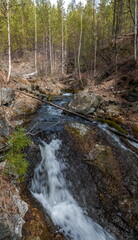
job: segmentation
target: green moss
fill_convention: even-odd
[[[99,118],[100,122],[108,124],[109,126],[114,128],[120,132],[124,134],[126,134],[126,131],[118,124],[111,120],[107,119],[100,119]]]
[[[79,130],[70,126],[66,125],[65,128],[66,131],[72,134],[77,137],[82,137]]]
[[[132,128],[133,132],[135,137],[138,138],[138,125],[134,125]]]
[[[48,101],[52,101],[53,99],[52,95],[50,95],[47,97]]]

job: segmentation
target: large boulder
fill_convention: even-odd
[[[91,92],[81,92],[79,93],[74,95],[74,97],[72,101],[70,102],[69,107],[71,110],[84,114],[90,114],[95,112],[96,110],[100,105],[102,101],[102,97],[94,94]]]
[[[62,143],[68,153],[65,152],[65,161],[67,166],[70,164],[66,174],[68,179],[71,179],[73,187],[76,183],[76,188],[71,189],[74,193],[76,199],[83,207],[88,209],[90,217],[104,226],[117,236],[117,239],[124,240],[137,240],[138,224],[137,220],[138,216],[137,199],[138,166],[137,157],[134,152],[128,149],[124,149],[124,145],[115,138],[114,138],[107,132],[105,132],[95,124],[90,127],[80,123],[65,123],[65,130]]]
[[[11,88],[1,88],[0,91],[0,105],[10,105],[14,99],[15,97],[15,93],[13,89]]]
[[[6,143],[8,138],[10,134],[10,129],[6,121],[2,116],[0,113],[0,151],[3,151],[6,146]]]
[[[0,240],[7,240],[5,239],[14,240],[21,239],[22,235],[22,226],[24,223],[24,222],[23,218],[28,209],[28,207],[27,203],[21,200],[18,189],[15,186],[9,179],[4,176],[3,177],[1,181],[0,203],[1,208],[0,209]],[[3,172],[5,165],[5,163],[1,163],[0,165],[0,169],[2,173]]]

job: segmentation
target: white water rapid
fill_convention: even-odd
[[[64,167],[63,164],[59,163],[56,157],[56,151],[61,147],[61,141],[57,139],[55,140],[54,139],[47,145],[44,141],[40,147],[42,159],[41,163],[36,167],[33,180],[32,181],[31,191],[35,198],[40,201],[43,206],[49,214],[54,224],[59,227],[61,232],[63,232],[67,239],[78,240],[115,240],[115,238],[105,231],[101,226],[96,223],[85,214],[82,208],[80,208],[75,200],[67,188],[62,172]]]

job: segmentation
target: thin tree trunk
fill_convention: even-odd
[[[67,25],[65,25],[65,45],[64,58],[64,65],[67,61]],[[65,69],[64,68],[64,70],[65,70]]]
[[[10,21],[9,6],[9,0],[7,0],[7,21],[8,35],[8,52],[9,66],[7,79],[7,83],[11,82],[10,81],[11,71],[11,44],[10,29]]]
[[[135,0],[135,31],[134,46],[134,57],[137,62],[137,57],[138,51],[137,53],[138,49],[137,50],[138,46],[137,48],[138,40],[138,0]]]
[[[45,46],[46,50],[45,48],[45,58],[46,64],[45,73],[47,76],[48,70],[48,45],[47,38],[46,36],[46,41]]]
[[[80,36],[79,42],[78,53],[78,69],[80,82],[82,83],[82,80],[80,66],[80,56],[81,48],[82,34],[82,12],[81,14],[81,19],[79,20],[81,20],[80,24],[81,22]]]
[[[112,38],[114,38],[115,34],[115,33],[116,29],[115,31],[116,26],[115,28],[116,24],[116,10],[117,0],[114,0],[114,10],[113,19],[112,32]]]
[[[51,37],[51,48],[52,62],[53,74],[55,73],[55,60],[54,47],[53,40],[52,42],[53,39]]]
[[[94,26],[94,77],[96,77],[96,73],[97,69],[96,71],[97,59],[97,31],[96,33],[97,29],[96,12],[96,7],[95,0],[93,0],[93,12]]]
[[[96,77],[97,73],[96,64],[97,66],[97,39],[95,39],[95,43],[94,56],[94,79]],[[95,36],[96,38],[98,37],[96,36]]]
[[[53,68],[52,55],[52,48],[51,39],[51,35],[50,22],[50,14],[49,17],[49,50],[50,62],[50,66],[51,74],[53,74]]]
[[[64,74],[64,29],[63,16],[63,7],[62,9],[62,74]]]
[[[37,22],[36,9],[36,4],[35,0],[34,1],[34,14],[35,28],[35,69],[36,75],[38,71],[37,66]]]
[[[76,48],[75,37],[74,40],[74,58],[75,70],[75,74],[77,77],[77,57],[76,54],[77,56],[76,52]]]

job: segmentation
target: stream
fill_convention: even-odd
[[[106,223],[103,212],[99,207],[99,203],[96,196],[98,188],[89,168],[85,163],[81,163],[81,155],[72,155],[73,150],[70,149],[69,142],[71,140],[63,137],[63,133],[64,125],[70,123],[80,124],[80,126],[99,129],[97,133],[102,132],[103,135],[108,135],[107,141],[112,141],[113,147],[118,149],[122,152],[125,152],[129,156],[137,157],[137,154],[126,146],[117,136],[108,132],[106,124],[101,124],[96,122],[90,123],[73,116],[68,116],[67,114],[63,114],[62,110],[53,107],[46,104],[43,104],[41,108],[31,122],[29,129],[31,129],[34,125],[33,132],[37,139],[41,154],[41,158],[34,171],[34,175],[31,182],[30,190],[35,199],[40,202],[43,207],[44,211],[46,211],[59,232],[63,233],[66,239],[73,240],[120,240],[124,238],[115,237],[115,231],[112,232],[113,227],[113,223],[110,224],[109,219]],[[72,96],[71,94],[63,94],[61,101],[55,101],[54,103],[64,107],[71,100]],[[125,239],[131,239],[130,237]]]

